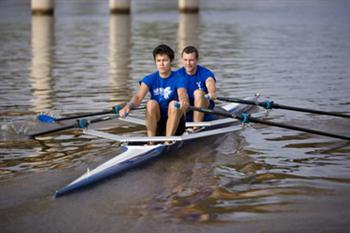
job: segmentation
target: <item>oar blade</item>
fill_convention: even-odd
[[[44,123],[52,123],[56,122],[56,119],[52,116],[44,114],[40,114],[37,116],[37,120]]]

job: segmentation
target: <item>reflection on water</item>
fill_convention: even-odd
[[[215,222],[246,221],[260,219],[264,213],[280,213],[293,211],[293,204],[297,203],[300,197],[313,198],[332,195],[335,187],[349,184],[348,170],[339,168],[340,162],[346,160],[346,156],[350,151],[349,143],[340,142],[336,143],[317,143],[289,145],[290,140],[301,140],[298,136],[294,138],[290,137],[286,142],[286,152],[296,148],[307,151],[310,147],[315,149],[306,153],[303,158],[295,159],[296,151],[291,152],[291,157],[287,154],[273,156],[273,151],[266,151],[250,148],[246,141],[238,134],[226,136],[215,142],[203,143],[207,145],[199,148],[194,145],[197,149],[194,154],[193,149],[189,156],[185,149],[183,153],[187,156],[175,158],[183,161],[178,164],[175,160],[171,161],[172,167],[168,169],[163,191],[149,202],[149,209],[152,213],[186,221]],[[334,156],[341,156],[337,160]]]
[[[66,137],[47,137],[43,140],[33,141],[35,140],[14,140],[10,142],[0,142],[0,150],[7,148],[13,151],[10,157],[1,158],[0,163],[0,176],[5,177],[12,174],[15,175],[19,173],[37,172],[41,172],[46,170],[69,167],[76,166],[81,163],[83,156],[85,161],[88,157],[88,153],[92,156],[97,154],[100,155],[111,152],[111,143],[103,140],[99,140],[99,143],[95,145],[91,145],[88,139],[83,137]]]
[[[130,58],[131,42],[130,44],[131,36],[131,16],[128,14],[111,14],[109,21],[109,74],[112,85],[113,99],[111,100],[115,101],[120,100],[120,96],[124,98],[129,95],[130,95],[130,91],[128,83],[129,79],[129,70]]]
[[[34,99],[32,105],[32,110],[37,113],[47,111],[52,107],[52,103],[53,87],[54,83],[52,75],[52,46],[54,46],[54,16],[38,15],[32,15],[32,36],[31,41],[32,55],[31,78],[31,82]]]

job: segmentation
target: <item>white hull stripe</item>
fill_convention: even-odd
[[[223,118],[225,119],[220,119],[211,121],[199,122],[186,122],[186,127],[195,127],[193,126],[200,127],[204,127],[220,125],[224,124],[237,122],[237,120],[232,118]],[[128,116],[130,117],[123,118],[119,118],[117,119],[126,122],[132,123],[140,125],[146,125],[144,120],[139,118]]]
[[[90,129],[85,130],[84,133],[88,135],[95,136],[116,141],[127,143],[132,142],[150,142],[177,141],[184,141],[189,140],[216,135],[222,134],[234,131],[241,129],[241,125],[235,125],[237,126],[233,126],[216,129],[204,131],[196,133],[189,134],[185,134],[181,136],[174,136],[168,137],[164,136],[146,137],[148,136],[136,137],[129,137],[121,136],[96,130]]]

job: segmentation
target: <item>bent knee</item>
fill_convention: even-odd
[[[206,93],[202,90],[200,90],[198,89],[194,91],[194,98],[196,99],[200,99],[204,98]]]
[[[157,101],[153,100],[149,100],[146,105],[146,109],[149,110],[153,110],[159,108],[159,105]]]
[[[173,110],[178,109],[177,105],[178,107],[178,102],[174,100],[170,102],[168,106],[168,109],[175,109]]]
[[[178,102],[173,100],[173,101],[170,102],[168,106],[168,114],[170,115],[175,113],[180,112],[181,109],[178,107]]]
[[[149,100],[146,105],[146,112],[150,114],[153,114],[160,111],[160,108],[158,102],[154,100]]]

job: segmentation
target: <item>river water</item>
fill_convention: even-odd
[[[155,69],[150,51],[160,43],[169,44],[178,53],[186,44],[193,44],[200,49],[200,63],[212,69],[217,77],[218,94],[222,96],[243,97],[259,92],[262,100],[269,99],[282,104],[350,114],[350,2],[345,0],[324,1],[320,0],[291,1],[277,0],[262,1],[226,0],[202,0],[200,14],[180,14],[177,10],[177,1],[133,0],[131,15],[108,15],[108,1],[88,0],[56,1],[55,16],[31,16],[29,0],[1,0],[0,5],[0,188],[0,232],[297,232],[347,232],[350,225],[350,142],[261,125],[251,125],[236,133],[209,140],[204,140],[175,153],[80,192],[58,199],[51,198],[54,191],[76,178],[88,168],[92,168],[120,152],[119,144],[82,135],[76,130],[49,135],[36,140],[29,140],[24,135],[47,126],[37,123],[34,117],[41,112],[63,115],[98,111],[128,100],[136,89],[138,80]],[[350,123],[348,119],[279,110],[273,110],[265,118],[269,120],[350,136]],[[108,131],[120,134],[138,135],[145,132],[144,128],[123,123],[115,123],[115,128]],[[179,66],[177,55],[175,67]]]

